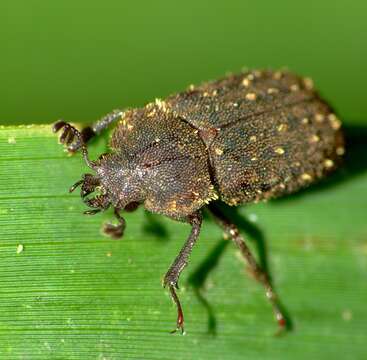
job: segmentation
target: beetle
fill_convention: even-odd
[[[189,256],[199,236],[202,220],[201,210],[206,207],[217,222],[240,250],[256,279],[263,284],[280,328],[285,328],[286,321],[268,276],[257,263],[236,225],[227,218],[216,205],[215,200],[220,200],[232,206],[257,202],[292,193],[322,178],[337,168],[344,153],[344,141],[340,121],[331,108],[315,91],[311,79],[301,77],[287,71],[255,70],[232,75],[197,86],[191,86],[185,91],[170,96],[164,100],[157,99],[141,108],[114,111],[80,132],[69,124],[61,120],[54,124],[53,132],[61,130],[60,142],[65,144],[70,153],[80,149],[86,163],[96,174],[84,174],[81,180],[71,187],[70,192],[81,186],[81,197],[90,208],[85,214],[94,214],[112,206],[119,225],[105,224],[104,233],[116,238],[121,237],[125,227],[125,221],[120,212],[134,209],[141,205],[147,210],[191,225],[191,231],[181,250],[166,273],[163,283],[168,288],[177,308],[176,330],[184,331],[184,315],[177,291],[180,274],[188,263]],[[111,152],[103,155],[93,161],[89,159],[86,142],[113,123],[117,123],[110,142]],[[94,192],[95,197],[87,197]]]

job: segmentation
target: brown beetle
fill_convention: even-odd
[[[178,310],[177,329],[183,330],[184,316],[176,291],[180,274],[187,264],[192,249],[199,235],[202,221],[201,210],[205,205],[218,223],[239,248],[256,277],[264,286],[279,325],[283,327],[287,324],[267,275],[259,267],[235,224],[231,223],[211,201],[219,199],[230,205],[236,205],[260,201],[294,192],[323,177],[335,169],[344,153],[344,144],[340,121],[313,89],[312,81],[287,72],[250,71],[203,84],[197,87],[192,86],[186,91],[148,104],[143,108],[122,111],[116,110],[81,132],[61,120],[54,125],[55,132],[63,128],[60,141],[68,145],[68,150],[73,152],[81,148],[86,163],[96,174],[86,174],[69,191],[81,185],[81,195],[87,205],[93,209],[86,212],[91,215],[112,206],[119,221],[119,226],[109,224],[105,225],[104,231],[112,237],[121,237],[126,224],[119,211],[134,209],[141,203],[149,211],[191,224],[191,232],[181,251],[172,264],[164,278],[164,285],[168,287]],[[86,142],[112,123],[118,121],[110,143],[113,152],[103,155],[96,161],[89,161]],[[92,198],[86,197],[98,189],[99,194]]]

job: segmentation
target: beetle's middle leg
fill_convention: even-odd
[[[188,263],[189,257],[191,253],[192,249],[196,242],[198,238],[200,232],[202,221],[202,216],[200,212],[198,212],[188,217],[188,221],[192,226],[190,234],[180,252],[170,267],[164,278],[164,287],[168,286],[170,291],[171,296],[177,307],[177,324],[176,328],[173,332],[180,330],[184,334],[184,320],[183,311],[178,297],[176,293],[176,289],[178,289],[178,280],[181,273]]]
[[[286,319],[279,305],[276,294],[266,272],[259,266],[247,245],[244,239],[239,232],[237,226],[230,221],[222,212],[218,207],[213,204],[209,204],[208,207],[209,210],[214,217],[217,223],[222,227],[225,232],[232,240],[239,249],[242,255],[247,261],[251,271],[254,275],[256,279],[265,287],[266,295],[270,302],[273,308],[274,313],[281,330],[286,327]]]
[[[81,131],[81,136],[85,144],[94,137],[99,134],[110,125],[116,121],[122,118],[124,113],[122,110],[115,110],[107,114],[100,119],[93,123],[92,125],[84,127]],[[70,144],[68,144],[67,149],[69,152],[75,152],[81,148],[81,142],[78,138]],[[61,120],[55,124],[56,126]]]

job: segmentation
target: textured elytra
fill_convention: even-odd
[[[328,106],[317,94],[310,79],[304,79],[288,72],[252,71],[226,77],[216,81],[206,83],[170,97],[165,101],[158,100],[142,109],[128,111],[116,129],[111,142],[112,148],[132,166],[136,166],[136,161],[151,172],[143,186],[150,195],[144,203],[148,209],[175,217],[179,217],[197,209],[216,196],[213,187],[221,199],[231,205],[262,200],[292,192],[310,184],[335,169],[344,150],[340,122]]]

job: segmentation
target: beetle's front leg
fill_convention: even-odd
[[[117,224],[105,223],[103,227],[103,232],[108,236],[109,236],[114,239],[118,239],[122,237],[126,226],[126,224],[125,220],[120,214],[121,209],[119,208],[114,208],[114,213],[116,217],[119,222],[119,224]],[[132,212],[136,210],[138,208],[139,204],[138,202],[132,202],[130,203],[124,207],[124,211],[128,212]]]
[[[116,217],[119,222],[117,225],[109,223],[105,223],[103,227],[103,232],[107,235],[114,239],[118,239],[121,238],[124,232],[126,225],[125,219],[119,214],[120,209],[115,207],[114,212],[114,213]]]
[[[177,307],[177,324],[176,328],[173,332],[180,330],[184,335],[184,317],[182,308],[177,294],[175,289],[178,289],[178,280],[181,273],[188,263],[189,257],[191,253],[192,249],[196,242],[198,238],[200,232],[202,221],[202,216],[200,211],[189,216],[187,220],[192,226],[190,234],[180,252],[170,267],[164,278],[164,287],[168,286],[170,291],[171,296]]]
[[[94,137],[99,134],[111,124],[119,119],[121,119],[124,113],[122,110],[115,110],[108,114],[107,114],[100,119],[89,126],[84,127],[80,132],[84,143],[86,143]],[[67,142],[67,150],[72,153],[73,153],[79,150],[81,146],[81,140],[77,139],[72,142]],[[61,123],[64,121],[60,120],[54,125]],[[62,137],[63,135],[61,135],[60,140],[63,144]]]

